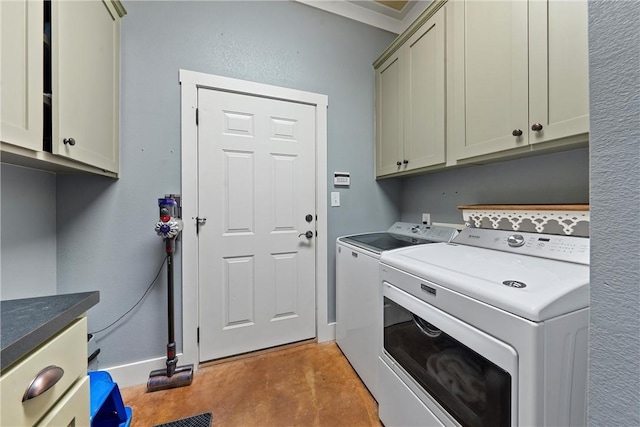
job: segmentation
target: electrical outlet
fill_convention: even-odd
[[[422,216],[422,223],[427,225],[431,225],[431,222],[430,213],[423,213]]]

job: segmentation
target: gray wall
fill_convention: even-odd
[[[56,176],[50,173],[3,164],[0,166],[1,198],[0,204],[1,230],[1,266],[0,299],[4,300],[56,294]]]
[[[89,311],[89,329],[104,327],[137,301],[157,272],[163,253],[162,241],[152,232],[157,216],[156,198],[170,192],[180,192],[180,90],[177,73],[180,68],[324,94],[328,95],[328,172],[331,180],[333,171],[351,171],[352,186],[342,190],[342,206],[329,210],[329,316],[334,317],[335,274],[333,241],[341,234],[387,228],[398,216],[398,182],[390,181],[379,184],[373,181],[374,73],[371,64],[394,38],[393,34],[297,3],[276,1],[262,2],[125,2],[128,14],[122,21],[121,178],[117,181],[102,177],[58,176],[58,291],[69,292],[97,289],[101,291],[101,302]],[[166,340],[166,281],[164,272],[144,303],[117,326],[99,335],[101,368],[164,355]],[[176,287],[180,286],[180,272],[176,270]]]
[[[638,232],[640,218],[640,2],[602,1],[590,1],[589,6],[591,148],[591,236],[591,308],[590,335],[589,424],[595,426],[640,426],[640,238]]]
[[[569,203],[589,203],[589,149],[579,149],[566,152],[542,155],[534,157],[478,166],[469,167],[403,179],[401,214],[402,220],[412,222],[421,221],[421,213],[431,213],[431,221],[462,224],[462,212],[456,208],[460,205],[487,204],[546,204]]]

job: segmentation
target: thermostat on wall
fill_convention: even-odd
[[[349,186],[350,184],[350,173],[346,172],[334,172],[334,186]]]

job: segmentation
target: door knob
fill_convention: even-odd
[[[543,129],[543,125],[539,123],[536,123],[531,126],[531,130],[536,131],[541,131]]]
[[[304,236],[308,239],[311,239],[313,236],[313,232],[309,230],[304,233],[299,234],[298,238],[299,237]]]

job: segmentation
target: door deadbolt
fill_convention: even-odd
[[[305,220],[309,223],[311,223],[313,220],[313,216],[311,214],[307,214],[305,217]]]

